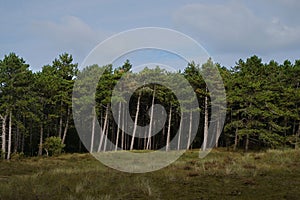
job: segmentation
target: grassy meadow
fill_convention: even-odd
[[[122,172],[106,167],[89,154],[66,154],[56,157],[41,157],[25,158],[15,157],[10,161],[0,160],[0,200],[19,199],[31,199],[38,200],[61,199],[73,200],[77,199],[90,200],[98,199],[102,200],[119,199],[189,199],[193,200],[202,199],[300,199],[300,150],[270,150],[263,152],[251,152],[247,153],[237,152],[229,152],[222,149],[216,149],[203,159],[198,158],[198,150],[188,151],[174,163],[163,169],[153,172],[141,174],[133,174]]]

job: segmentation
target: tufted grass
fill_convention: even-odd
[[[19,199],[33,199],[38,200],[47,199],[68,199],[72,200],[83,199],[89,200],[98,199],[106,200],[115,199],[265,199],[298,199],[300,195],[300,150],[270,150],[263,152],[252,152],[246,153],[225,151],[224,149],[214,149],[209,155],[202,159],[198,157],[199,150],[188,151],[174,163],[163,169],[153,172],[141,174],[133,174],[122,172],[106,167],[89,154],[67,154],[56,157],[26,158],[7,161],[0,160],[0,200]]]

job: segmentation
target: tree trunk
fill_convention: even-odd
[[[11,153],[12,134],[12,111],[10,111],[9,118],[9,126],[8,141],[8,149],[7,158],[9,161]]]
[[[103,138],[105,134],[106,130],[107,123],[108,117],[109,108],[109,104],[107,104],[105,118],[103,128],[101,131],[100,141],[98,142],[100,142],[98,148],[97,152],[100,152],[101,150],[102,145],[103,141]]]
[[[177,150],[180,150],[181,134],[182,133],[183,119],[183,113],[181,113],[180,125],[179,130],[178,137],[178,141]]]
[[[148,132],[147,128],[145,128],[144,139],[143,145],[143,149],[146,150],[147,146],[147,138]]]
[[[60,104],[61,102],[60,107],[60,113],[59,128],[58,137],[61,138],[62,136],[62,132],[63,120],[62,107],[63,103],[61,100]]]
[[[122,119],[122,123],[121,138],[121,149],[124,150],[124,137],[125,133],[124,135],[125,130],[124,132],[125,127],[124,129],[125,123],[125,106],[123,106],[122,110],[123,108]]]
[[[246,137],[245,148],[245,152],[247,152],[249,147],[249,134],[247,134]]]
[[[40,127],[40,136],[39,147],[38,156],[42,156],[43,146],[43,136],[44,128],[43,130],[43,125],[41,122]]]
[[[119,136],[120,130],[120,126],[119,128],[121,117],[121,108],[122,110],[121,102],[119,102],[118,118],[117,127],[116,142],[115,141],[116,145],[115,143],[116,147],[115,145],[115,151],[117,151],[118,147]]]
[[[134,127],[131,141],[130,150],[133,150],[134,144],[134,140],[136,132],[138,119],[139,114],[140,104],[141,92],[138,97],[137,106],[135,118]]]
[[[94,143],[95,129],[96,118],[97,116],[96,117],[95,106],[93,109],[92,116],[93,114],[92,126],[91,141],[90,149],[90,153],[94,152],[93,151]]]
[[[188,150],[191,144],[191,140],[192,126],[192,114],[193,116],[192,111],[190,111],[189,127],[188,141],[187,146],[187,148]]]
[[[219,118],[217,119],[216,132],[215,145],[216,149],[218,147],[218,143],[219,137],[221,133],[220,127],[220,123]]]
[[[204,119],[204,131],[203,146],[202,150],[205,151],[207,147],[208,130],[208,98],[206,94],[205,98],[205,102],[203,103],[205,103],[204,107],[205,111],[204,109],[205,114]],[[207,92],[207,87],[206,90]]]
[[[62,144],[66,143],[65,142],[65,140],[69,126],[70,114],[71,110],[69,106],[68,108],[67,115],[66,124],[64,130],[62,141]]]
[[[105,153],[107,146],[108,132],[109,130],[109,120],[107,123],[106,132],[106,136],[104,142],[104,146],[103,150]]]
[[[166,147],[166,151],[169,151],[170,149],[170,145],[169,147],[170,143],[170,139],[171,129],[171,124],[172,110],[172,105],[170,105],[170,111],[169,116],[168,127],[167,136]]]
[[[149,130],[148,135],[148,139],[146,149],[148,150],[150,145],[151,139],[152,126],[153,120],[153,114],[155,95],[155,89],[156,89],[154,85],[154,90],[153,95],[151,108],[150,119]]]
[[[6,123],[7,115],[3,116],[0,116],[2,121],[2,138],[1,136],[2,140],[2,146],[1,151],[2,149],[2,155],[0,155],[4,158],[2,159],[5,159],[6,145]]]
[[[235,135],[234,145],[233,150],[236,151],[238,143],[238,128],[236,128]]]

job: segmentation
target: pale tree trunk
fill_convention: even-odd
[[[203,146],[202,150],[205,151],[207,147],[208,130],[208,98],[206,94],[205,98],[205,102],[203,103],[205,103],[204,107],[205,111],[204,109],[205,114],[203,115],[205,115],[204,118],[204,133]],[[206,90],[207,92],[207,87]]]
[[[133,150],[134,144],[134,140],[136,132],[138,119],[140,106],[140,102],[141,94],[139,94],[137,104],[137,108],[135,118],[134,127],[131,141],[130,150]]]
[[[125,142],[124,146],[125,150],[128,150],[129,148],[129,136],[130,135],[126,134],[126,130],[125,132]],[[125,115],[125,107],[124,110],[124,114],[125,116],[124,121],[125,119],[124,126],[127,127],[128,127],[128,115]]]
[[[65,126],[63,135],[62,140],[62,144],[66,143],[65,142],[65,140],[69,126],[70,114],[71,110],[69,106],[68,108],[67,114],[66,125]]]
[[[188,139],[187,148],[188,150],[191,144],[191,140],[192,126],[192,114],[193,116],[192,111],[190,111],[189,127]]]
[[[1,147],[3,159],[5,159],[6,145],[6,123],[7,115],[3,116],[0,115],[2,122],[2,138],[1,136],[2,140],[2,149]]]
[[[116,142],[115,151],[117,151],[118,147],[118,143],[120,130],[120,126],[119,128],[121,117],[121,108],[122,110],[121,102],[119,102],[118,118],[117,127]]]
[[[101,150],[102,145],[103,141],[103,138],[105,134],[106,130],[107,123],[108,119],[109,105],[110,104],[107,104],[105,118],[103,128],[101,132],[100,141],[98,148],[98,151],[96,152],[100,152]]]
[[[168,127],[167,136],[166,147],[166,151],[169,151],[170,150],[170,146],[168,145],[170,145],[170,141],[171,127],[171,123],[172,109],[172,105],[170,105],[170,111],[169,116]]]
[[[177,150],[180,150],[181,134],[182,133],[183,119],[183,113],[181,113],[180,125],[179,130],[178,137],[178,141]]]
[[[236,151],[238,143],[238,128],[236,128],[235,135],[234,146],[233,150]]]
[[[149,130],[148,135],[148,139],[146,149],[148,150],[150,145],[151,139],[152,126],[153,122],[153,115],[154,109],[153,111],[154,107],[155,93],[155,85],[154,87],[154,91],[153,95],[151,108],[150,119]]]
[[[157,137],[153,136],[153,138],[151,142],[150,149],[152,148],[153,150],[157,147],[155,145],[156,143],[155,138]],[[155,128],[156,126],[156,121],[154,121],[153,124],[153,129],[156,130]]]
[[[10,111],[9,118],[9,126],[8,141],[8,150],[7,157],[8,161],[10,159],[11,151],[12,135],[12,111]]]
[[[247,152],[249,147],[249,134],[247,134],[246,137],[245,148],[245,152]]]
[[[215,142],[215,146],[217,149],[218,145],[218,142],[221,131],[220,129],[220,125],[219,118],[217,120],[216,135],[216,137],[215,140],[216,138]]]
[[[144,145],[143,149],[146,150],[147,146],[147,136],[148,132],[146,127],[145,129],[144,140],[143,146]]]
[[[165,141],[165,127],[163,126],[162,130],[161,143],[163,144]]]
[[[39,147],[38,156],[42,156],[43,146],[43,136],[44,128],[43,130],[43,125],[41,122],[40,127],[40,136]]]
[[[94,143],[95,129],[96,117],[95,106],[93,109],[92,116],[93,114],[92,126],[91,141],[90,149],[90,153],[94,152],[93,151]]]
[[[125,106],[123,106],[122,110],[123,108],[122,119],[122,123],[121,138],[121,149],[124,150],[124,131],[125,127],[124,129],[125,123]]]
[[[108,132],[109,128],[109,120],[107,123],[106,132],[106,136],[104,142],[104,148],[103,150],[105,153],[107,146]]]
[[[151,150],[151,144],[152,138],[150,137],[148,137],[147,144],[146,150],[147,148],[147,150]]]

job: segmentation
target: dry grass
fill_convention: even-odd
[[[247,153],[229,152],[220,149],[212,151],[205,159],[198,158],[198,150],[187,151],[183,156],[174,163],[165,168],[158,171],[142,174],[133,174],[120,172],[104,166],[88,154],[68,154],[51,158],[29,158],[6,161],[0,161],[0,200],[19,199],[99,199],[107,200],[114,199],[298,199],[300,195],[300,151],[292,150],[271,150],[264,152],[255,152]]]

